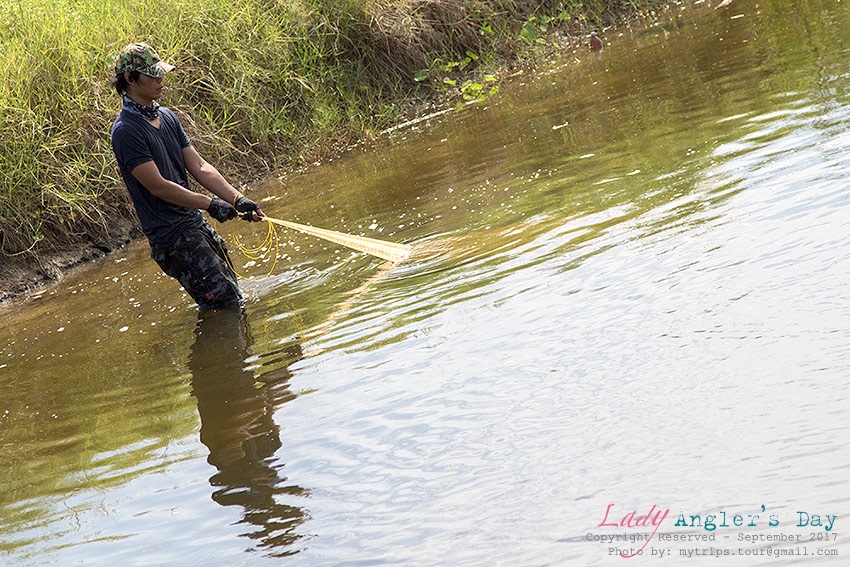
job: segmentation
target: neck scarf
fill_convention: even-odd
[[[141,116],[148,120],[152,121],[159,117],[159,111],[160,105],[154,100],[151,107],[142,105],[132,100],[128,96],[124,95],[123,98],[123,109],[127,111]]]

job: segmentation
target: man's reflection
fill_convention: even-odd
[[[244,535],[259,541],[259,547],[273,548],[276,555],[295,553],[297,549],[277,549],[292,546],[299,537],[294,530],[306,519],[306,513],[300,508],[279,502],[294,496],[305,496],[308,492],[297,486],[287,486],[279,470],[284,466],[273,457],[281,445],[279,428],[272,418],[275,410],[295,397],[289,389],[290,374],[286,366],[301,357],[300,346],[296,344],[271,355],[280,368],[258,377],[247,365],[246,360],[251,354],[252,339],[245,315],[237,310],[202,312],[199,317],[189,365],[192,375],[193,394],[196,398],[201,422],[200,438],[210,451],[208,461],[219,470],[209,481],[215,490],[211,498],[223,506],[237,505],[244,508],[243,522],[257,528]]]

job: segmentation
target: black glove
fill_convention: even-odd
[[[238,214],[236,209],[221,199],[213,198],[208,208],[206,209],[209,214],[219,222],[223,222],[235,218]]]
[[[234,204],[235,208],[238,212],[243,213],[242,218],[248,221],[254,221],[254,212],[260,212],[260,208],[258,204],[244,196],[239,195]]]

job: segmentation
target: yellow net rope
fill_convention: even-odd
[[[239,234],[233,234],[234,246],[237,250],[251,261],[257,263],[264,261],[269,253],[271,253],[272,261],[267,273],[263,277],[267,277],[272,275],[276,266],[279,255],[280,239],[274,224],[266,223],[268,229],[265,236],[261,242],[255,246],[249,246],[243,243]],[[245,279],[253,279],[258,276],[246,276],[238,272],[228,256],[228,262],[231,268],[238,277]]]

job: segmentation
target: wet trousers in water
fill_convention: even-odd
[[[237,283],[237,277],[231,268],[227,249],[223,239],[206,223],[199,228],[187,230],[179,236],[173,246],[166,247],[152,244],[151,256],[166,274],[177,279],[202,310],[225,308],[241,308],[244,302]]]

